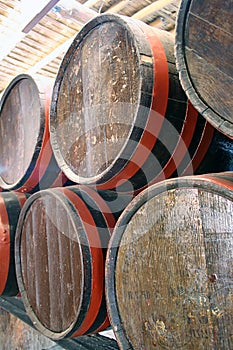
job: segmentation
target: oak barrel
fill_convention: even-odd
[[[0,196],[0,295],[5,296],[16,296],[18,293],[18,287],[16,278],[14,248],[16,228],[20,212],[28,196],[28,195],[22,193],[12,192],[1,193]]]
[[[232,330],[233,318],[233,215],[233,171],[199,176],[190,176],[162,181],[141,192],[128,206],[119,219],[111,238],[106,260],[106,295],[110,320],[121,349],[180,349],[195,350],[208,349],[229,350],[233,349],[233,334]]]
[[[187,98],[180,84],[174,57],[174,37],[165,31],[160,31],[134,19],[108,14],[103,14],[86,24],[70,46],[59,69],[53,90],[50,117],[51,142],[57,162],[68,178],[77,183],[93,185],[102,190],[115,189],[119,192],[138,192],[150,183],[172,176],[179,166],[178,172],[181,176],[185,166],[179,165],[183,159],[187,163],[188,158],[191,162],[200,141],[202,150],[194,162],[196,169],[207,152],[214,132],[190,105],[188,106]],[[214,171],[209,169],[202,167],[205,172]],[[223,165],[221,170],[231,170]],[[209,160],[209,164],[217,163]]]
[[[190,0],[182,0],[179,8],[176,29],[176,54],[177,66],[180,74],[181,82],[188,97],[197,110],[215,127],[222,132],[233,139],[233,99],[232,88],[233,70],[232,66],[233,38],[233,29],[232,20],[233,10],[232,1],[226,0],[221,1],[215,0],[208,1]]]
[[[20,74],[12,80],[5,90],[0,102],[0,186],[5,190],[14,190],[32,193],[49,187],[62,186],[67,180],[65,176],[61,171],[53,155],[49,139],[49,113],[52,85],[50,81],[36,82],[31,76],[24,74]]]
[[[58,163],[68,178],[75,182],[83,184],[93,184],[102,189],[111,189],[116,187],[119,182],[126,182],[134,174],[140,172],[141,166],[150,154],[163,123],[167,108],[169,95],[169,83],[174,87],[170,95],[170,109],[167,113],[172,121],[180,127],[185,108],[186,97],[179,84],[178,76],[173,75],[169,81],[169,65],[167,61],[171,62],[171,70],[175,69],[172,38],[167,32],[156,31],[143,23],[129,18],[111,14],[103,14],[95,18],[86,24],[75,39],[64,57],[56,78],[52,98],[50,118],[51,143]],[[138,189],[145,184],[145,176],[137,184]]]
[[[107,191],[101,194],[90,188],[76,186],[44,190],[32,195],[26,202],[19,219],[16,236],[16,271],[19,288],[27,313],[36,328],[44,335],[54,340],[99,332],[109,326],[106,308],[104,288],[104,269],[106,250],[111,233],[117,218],[128,203],[130,197],[120,197],[114,192]]]

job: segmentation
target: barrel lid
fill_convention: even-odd
[[[78,34],[63,59],[54,86],[50,114],[50,124],[51,142],[57,162],[68,178],[77,183],[85,184],[98,181],[115,166],[118,170],[129,158],[134,151],[146,122],[152,100],[153,84],[153,60],[151,50],[143,32],[136,23],[118,15],[105,14],[99,16],[88,22]]]
[[[108,311],[113,329],[121,347],[135,350],[160,348],[175,349],[181,348],[192,349],[207,348],[214,343],[218,348],[232,348],[231,334],[233,309],[232,294],[233,290],[232,275],[233,258],[232,251],[233,223],[232,219],[233,201],[233,181],[232,172],[222,174],[214,174],[203,176],[192,176],[163,181],[141,192],[128,206],[119,219],[110,241],[106,264],[106,287]]]
[[[56,191],[50,192],[49,190],[39,192],[30,197],[26,203],[20,215],[16,236],[16,271],[19,288],[24,304],[29,316],[37,329],[46,336],[55,339],[62,338],[73,330],[75,324],[79,323],[89,306],[89,295],[91,291],[91,258],[87,239],[84,232],[84,228],[79,216],[75,215],[75,209],[62,193]],[[84,281],[87,288],[84,294]]]
[[[232,47],[233,43],[232,34],[232,2],[227,0],[221,1],[221,7],[218,0],[208,1],[200,1],[182,0],[180,4],[180,8],[178,12],[176,28],[176,39],[175,52],[178,70],[180,74],[181,83],[188,97],[194,106],[213,126],[226,135],[233,138],[233,111],[232,80],[233,76],[232,63]]]
[[[0,137],[0,186],[6,189],[12,189],[16,188],[28,178],[31,172],[32,164],[36,162],[42,140],[44,127],[45,123],[44,108],[38,88],[33,78],[25,74],[20,74],[12,80],[5,90],[0,102],[0,128],[1,132]]]

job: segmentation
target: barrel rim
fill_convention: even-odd
[[[84,304],[83,295],[81,295],[79,305],[75,316],[71,324],[65,330],[60,332],[56,332],[51,330],[42,323],[29,301],[23,278],[23,275],[21,265],[21,236],[24,220],[31,206],[37,199],[47,195],[52,195],[61,202],[62,205],[68,208],[72,207],[72,203],[68,201],[61,200],[66,198],[62,192],[59,192],[59,188],[55,188],[53,189],[42,190],[35,193],[28,198],[23,207],[20,214],[17,226],[15,240],[15,264],[16,274],[19,291],[21,294],[24,305],[29,317],[37,329],[44,335],[52,339],[56,340],[61,339],[68,336],[74,332],[75,326],[81,322],[82,325],[82,318],[80,321],[80,310],[85,309],[89,307],[88,304],[85,308]],[[82,244],[79,244],[79,248],[81,259],[80,258],[82,272],[81,277],[81,290],[84,290],[85,283],[84,278],[88,278],[88,276],[85,276],[84,269]],[[78,223],[74,217],[70,215],[70,219],[79,234],[76,236],[79,241],[80,239],[80,225],[83,222]],[[85,235],[82,235],[81,239],[85,241]],[[85,249],[89,249],[86,241]],[[90,271],[87,271],[87,275],[89,275]],[[91,254],[89,254],[90,258],[91,260]],[[79,227],[79,230],[76,228]]]
[[[153,72],[150,72],[149,65],[142,62],[139,48],[140,44],[139,38],[135,38],[132,26],[136,26],[139,33],[138,20],[133,21],[128,17],[116,14],[106,14],[102,14],[92,19],[82,28],[73,41],[63,58],[54,84],[51,103],[49,123],[50,139],[55,158],[61,169],[70,180],[80,184],[86,185],[96,183],[101,183],[101,179],[114,167],[119,159],[126,159],[129,163],[127,148],[132,148],[128,144],[134,129],[134,124],[136,120],[139,120],[140,110],[140,106],[146,109],[146,114],[144,110],[143,122],[145,127],[146,122],[145,114],[148,116],[150,112],[150,108],[152,101],[154,78]],[[148,85],[148,79],[143,78],[141,73],[140,76],[140,82],[138,92],[137,112],[135,113],[134,120],[131,127],[126,140],[118,154],[110,165],[103,171],[97,175],[89,177],[84,177],[75,173],[66,162],[59,148],[59,143],[57,139],[55,123],[57,108],[56,102],[57,102],[59,94],[59,90],[66,70],[70,61],[75,53],[76,50],[80,45],[84,39],[90,32],[98,26],[108,22],[114,22],[126,28],[130,36],[137,55],[139,71],[141,72],[142,68],[147,70],[150,74],[150,100],[147,106],[143,103],[144,95],[145,93],[148,99],[148,87],[144,93],[142,80],[146,80]],[[146,40],[145,34],[140,31],[140,34],[147,46],[147,49],[150,54],[152,61],[153,66],[153,55],[149,44]],[[134,154],[134,150],[130,150],[130,154]],[[136,124],[141,126],[142,122]]]
[[[177,14],[176,24],[175,45],[174,51],[176,60],[177,69],[179,73],[180,79],[181,84],[185,92],[192,103],[199,113],[201,113],[210,124],[230,138],[233,138],[233,121],[231,122],[227,120],[222,116],[213,110],[202,98],[196,89],[192,81],[189,71],[185,54],[184,39],[186,23],[188,12],[191,5],[192,1],[188,0],[182,0]]]
[[[40,146],[42,142],[44,134],[44,130],[46,123],[45,109],[45,105],[43,95],[44,93],[40,92],[39,88],[32,76],[25,74],[19,74],[12,80],[6,88],[0,100],[0,118],[1,116],[1,111],[12,89],[22,80],[30,80],[33,84],[36,91],[38,95],[38,99],[40,106],[40,122],[38,134],[37,139],[32,155],[31,160],[26,170],[24,175],[15,182],[10,184],[4,181],[0,174],[0,186],[5,190],[15,190],[24,185],[26,181],[27,181],[31,174],[31,169],[36,162],[40,154]]]
[[[114,331],[115,335],[118,340],[120,345],[125,349],[133,350],[133,347],[124,330],[122,327],[122,322],[120,313],[118,307],[116,292],[115,275],[115,269],[117,261],[118,252],[118,248],[128,223],[137,211],[148,201],[154,197],[166,191],[181,188],[194,188],[211,191],[212,193],[216,193],[232,201],[233,201],[233,172],[229,172],[215,173],[203,175],[186,176],[173,179],[169,179],[153,185],[144,190],[134,198],[122,213],[118,220],[109,243],[109,246],[106,258],[105,273],[105,280],[107,304],[110,322]]]

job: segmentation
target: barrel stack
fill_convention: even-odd
[[[1,268],[0,289],[0,295],[9,297],[18,295],[19,291],[15,269],[15,236],[19,215],[24,203],[31,193],[53,186],[61,186],[70,183],[57,164],[52,151],[49,138],[49,112],[51,96],[52,84],[50,80],[44,79],[40,82],[36,82],[31,76],[24,74],[19,74],[10,82],[1,98],[0,105],[0,184],[1,188],[0,205],[0,218],[1,226],[0,230],[1,240],[1,249],[0,264]]]
[[[50,120],[51,143],[58,163],[68,178],[77,183],[94,186],[100,190],[111,189],[120,192],[137,193],[150,184],[169,177],[191,173],[229,170],[232,165],[232,142],[225,136],[216,131],[190,104],[181,86],[176,68],[174,54],[174,37],[169,33],[155,29],[137,20],[110,14],[103,14],[93,19],[82,29],[65,55],[54,84],[51,107]]]
[[[19,75],[5,91],[0,106],[0,185],[7,195],[16,190],[17,196],[27,193],[28,198],[22,208],[15,228],[15,264],[17,283],[26,310],[34,326],[44,335],[55,340],[100,332],[111,324],[121,349],[212,349],[230,350],[233,346],[232,329],[232,233],[233,165],[232,114],[229,82],[232,77],[230,66],[219,61],[218,44],[214,49],[214,41],[222,40],[231,43],[228,27],[220,28],[216,0],[206,7],[199,2],[183,0],[181,4],[175,38],[170,34],[151,27],[135,19],[112,14],[102,14],[89,21],[77,35],[64,57],[51,93],[42,96],[36,82],[27,75]],[[200,47],[194,42],[199,30],[204,32]],[[195,20],[200,21],[200,28],[196,28]],[[198,77],[207,66],[209,71]],[[210,28],[205,26],[205,21],[211,24]],[[217,79],[213,72],[219,72]]]
[[[232,242],[233,226],[233,164],[230,156],[226,172],[221,171],[223,157],[219,158],[215,152],[219,147],[213,147],[213,157],[205,170],[202,163],[198,169],[193,165],[182,172],[177,170],[176,178],[153,184],[136,196],[121,215],[111,237],[106,260],[106,295],[109,315],[120,349],[191,349],[232,349],[233,345],[232,323],[233,307],[232,299],[233,287],[232,279],[233,267]],[[232,31],[229,17],[232,13],[232,4],[225,2],[220,5],[215,2],[181,0],[176,27],[175,57],[181,83],[190,104],[208,123],[209,130],[199,143],[200,149],[210,141],[212,132],[226,139],[225,150],[231,152],[233,131],[232,124],[232,96],[231,81],[233,77],[231,63]],[[217,173],[213,173],[214,166],[219,166]],[[195,156],[203,155],[202,151],[197,151]],[[189,128],[196,122],[194,117]]]

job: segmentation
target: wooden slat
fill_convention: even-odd
[[[138,1],[124,0],[117,3],[110,7],[105,11],[108,13],[116,13],[124,15],[131,16],[144,8],[144,7],[149,5],[153,3],[154,0],[144,0]]]
[[[115,12],[128,16],[141,16],[140,13],[148,6],[157,6],[163,4],[165,0],[156,0],[158,1],[148,0],[133,1],[125,0],[120,1],[112,0],[105,1],[99,0],[91,0],[87,1],[81,0],[74,3],[70,3],[66,10],[61,4],[57,3],[57,9],[53,9],[46,15],[35,26],[17,45],[17,51],[12,47],[13,56],[16,58],[15,54],[20,55],[19,50],[22,48],[22,56],[31,61],[30,67],[22,66],[22,58],[19,59],[19,63],[15,62],[9,62],[6,64],[11,64],[18,67],[13,70],[18,74],[26,71],[35,65],[34,73],[39,70],[42,65],[48,66],[48,61],[43,59],[53,52],[59,45],[63,45],[65,41],[77,33],[90,15],[95,11],[100,12]],[[19,3],[15,0],[0,1],[0,15],[3,20],[8,19],[9,24],[15,28],[15,20],[11,20],[8,14],[12,9],[19,12]],[[154,22],[152,26],[167,30],[172,30],[174,26],[174,18],[171,19],[171,24],[168,20],[161,23],[154,20],[159,17],[158,12],[150,7],[145,19],[147,23]],[[2,76],[0,68],[0,74],[1,78],[0,85],[0,93],[6,86],[8,81],[12,79],[12,75],[6,75],[6,70]],[[55,71],[47,73],[50,68],[40,71],[40,73],[54,75]],[[168,16],[173,14],[173,9],[167,6]],[[21,47],[21,43],[29,46],[29,52],[24,46],[24,49]],[[177,6],[178,0],[172,1],[177,11]],[[41,65],[36,64],[41,61]],[[33,49],[30,51],[30,46]]]
[[[5,61],[9,64],[13,65],[13,66],[17,67],[17,70],[22,70],[24,72],[29,69],[30,65],[25,63],[25,62],[20,61],[14,58],[9,55],[5,58]]]
[[[25,68],[25,64],[27,65],[27,69],[32,66],[37,62],[37,58],[35,57],[32,59],[29,54],[24,51],[22,51],[18,49],[14,49],[10,54],[8,57],[14,59],[17,63],[18,61],[17,65],[21,67],[21,63],[23,69]]]
[[[168,5],[172,3],[173,0],[158,0],[156,1],[142,9],[132,16],[134,18],[140,19],[141,20],[152,13],[152,12],[157,11]]]
[[[62,33],[61,29],[59,32],[59,28],[50,29],[49,26],[43,25],[39,23],[36,27],[35,30],[38,33],[46,38],[51,38],[54,40],[55,37],[57,42],[62,42],[70,38],[74,33],[75,32],[69,33],[71,32],[67,30]]]
[[[53,31],[53,32],[62,34],[65,36],[69,37],[69,38],[74,35],[77,30],[80,29],[80,26],[75,25],[75,22],[67,21],[63,23],[64,22],[59,21],[59,16],[57,19],[52,17],[51,15],[49,16],[47,16],[40,21],[41,26],[43,26],[48,29]],[[71,26],[72,24],[73,22],[73,26]]]
[[[35,38],[27,36],[18,44],[21,45],[21,43],[28,46],[29,48],[32,47],[32,49],[39,51],[43,56],[44,57],[49,52],[49,48],[45,45],[42,44],[44,43],[39,43]]]
[[[37,61],[38,57],[40,60],[43,56],[44,57],[43,53],[40,49],[39,51],[37,46],[37,48],[34,48],[33,46],[23,42],[22,40],[15,48],[13,52],[22,56],[23,57],[28,57],[32,61],[31,54],[33,54],[33,61]]]

